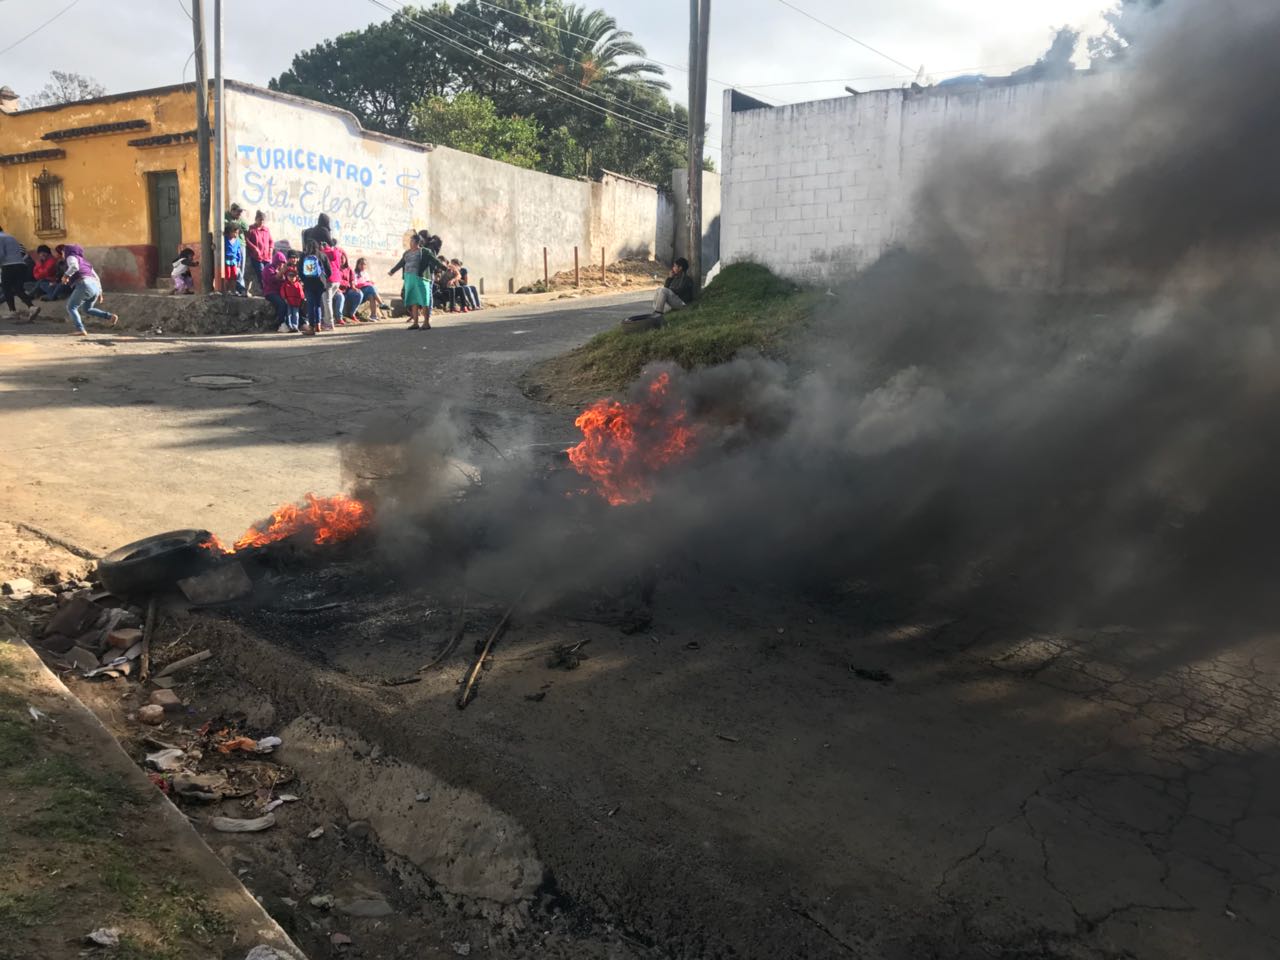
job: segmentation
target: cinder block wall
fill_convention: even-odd
[[[950,138],[1025,136],[1043,120],[1055,85],[1038,83],[951,94],[933,89],[917,95],[903,90],[888,90],[828,100],[732,112],[732,91],[725,92],[721,240],[723,261],[753,260],[799,278],[827,280],[866,267],[893,245],[909,241],[916,222],[914,200],[933,162],[945,163]]]

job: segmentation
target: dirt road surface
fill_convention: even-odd
[[[312,586],[339,609],[195,624],[196,641],[216,650],[223,683],[269,708],[302,777],[327,786],[343,816],[372,823],[388,858],[413,864],[433,888],[506,926],[489,956],[528,956],[543,910],[558,909],[629,955],[690,958],[1264,958],[1280,953],[1280,760],[1280,655],[1272,638],[1191,625],[1158,633],[1112,623],[1055,631],[995,610],[929,610],[852,591],[815,598],[745,590],[673,567],[659,585],[651,624],[635,632],[547,613],[517,620],[468,710],[453,706],[471,640],[502,613],[497,599],[478,605],[465,652],[415,685],[385,686],[430,659],[451,633],[452,583],[366,582],[336,565]],[[7,515],[97,550],[164,528],[198,525],[232,536],[275,503],[342,487],[336,443],[380,413],[421,420],[453,396],[478,425],[523,418],[529,443],[563,444],[573,439],[567,412],[535,406],[514,385],[527,364],[571,346],[631,311],[622,301],[466,318],[425,335],[388,326],[309,341],[271,337],[96,343],[28,333],[0,337],[5,370],[0,427],[0,503]],[[252,383],[223,390],[191,384],[192,375],[242,376]],[[586,655],[569,671],[556,646]]]

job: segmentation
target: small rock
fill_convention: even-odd
[[[0,584],[0,592],[15,599],[23,599],[30,595],[35,585],[32,581],[26,578],[15,578]]]
[[[165,711],[162,706],[152,704],[148,704],[139,708],[137,715],[139,722],[149,725],[158,725],[162,723],[164,719]]]
[[[384,899],[355,899],[337,901],[337,909],[341,912],[350,916],[361,918],[377,918],[387,916],[393,913],[393,909]]]
[[[347,935],[339,932],[335,932],[330,935],[330,941],[333,946],[340,948],[349,947],[352,943],[352,939]]]
[[[246,955],[245,960],[290,960],[289,956],[267,945],[257,945]]]
[[[175,686],[177,682],[176,678],[172,677],[160,677],[154,678],[150,681],[156,688],[167,690]]]
[[[357,820],[350,823],[347,828],[348,835],[360,839],[364,839],[370,836],[371,832],[371,826],[368,821]]]
[[[107,644],[119,650],[126,650],[142,640],[142,630],[130,627],[117,627],[107,634]]]
[[[115,947],[119,945],[119,940],[121,932],[120,928],[98,928],[86,935],[85,941],[94,945],[106,947]]]
[[[331,910],[335,904],[335,899],[333,895],[329,894],[315,895],[309,898],[308,903],[315,908],[325,911]]]
[[[184,751],[177,748],[168,748],[146,755],[146,763],[160,772],[173,772],[181,769]]]
[[[54,634],[44,638],[41,642],[42,647],[51,652],[60,655],[66,655],[75,644],[74,640],[61,634]]]
[[[157,689],[150,694],[149,705],[158,706],[167,711],[179,711],[183,706],[181,699],[172,690],[166,689]]]
[[[418,791],[415,798],[417,802],[426,802],[430,799],[429,795],[422,791]]]
[[[84,672],[96,669],[99,664],[98,657],[89,651],[77,646],[72,648],[65,654],[64,659],[74,667]]]
[[[324,827],[317,827],[308,834],[308,839],[314,840],[319,838],[324,835]]]
[[[468,956],[471,951],[471,945],[467,942],[463,941],[461,942],[453,942],[451,945],[456,955],[463,956]]]

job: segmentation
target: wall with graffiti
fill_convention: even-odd
[[[376,265],[398,259],[410,230],[428,227],[427,148],[363,131],[354,117],[344,111],[235,83],[228,89],[227,133],[228,198],[245,208],[249,220],[258,209],[266,212],[274,239],[299,245],[303,229],[315,224],[319,214],[327,213],[341,245],[353,256],[369,256]]]

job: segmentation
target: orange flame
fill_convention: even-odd
[[[630,504],[651,499],[653,477],[664,468],[688,457],[695,448],[695,431],[687,422],[687,412],[682,402],[673,409],[668,400],[670,376],[663,372],[655,377],[641,401],[628,403],[605,399],[595,402],[574,421],[585,437],[583,441],[567,451],[570,460],[579,473],[594,481],[598,494],[612,505]]]
[[[350,539],[367,526],[371,519],[371,509],[363,502],[346,496],[318,497],[312,493],[306,493],[304,504],[286,504],[278,507],[264,524],[252,526],[227,549],[215,535],[202,545],[205,549],[222,554],[232,553],[248,548],[261,547],[299,534],[310,533],[316,545],[336,544]]]

